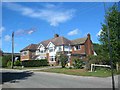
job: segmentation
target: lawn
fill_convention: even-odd
[[[76,69],[62,68],[55,68],[53,69],[39,70],[40,71],[46,72],[59,73],[71,75],[83,76],[87,76],[100,77],[107,77],[111,76],[111,74],[110,70],[100,69],[102,70],[97,70],[93,72],[86,71],[83,69]]]

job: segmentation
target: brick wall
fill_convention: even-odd
[[[4,55],[3,54],[0,50],[0,56]]]
[[[49,63],[49,53],[46,53],[46,57]]]
[[[94,54],[92,40],[91,42],[90,34],[88,34],[88,37],[85,43],[85,49],[86,55],[93,55]]]

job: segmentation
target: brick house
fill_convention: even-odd
[[[68,60],[69,64],[71,64],[72,58],[75,57],[82,58],[80,59],[84,58],[89,55],[94,55],[94,52],[92,42],[90,36],[90,34],[87,34],[87,37],[75,39],[76,40],[70,40],[64,37],[60,36],[57,33],[56,35],[55,33],[54,38],[40,42],[39,44],[31,44],[26,47],[20,51],[21,53],[21,61],[25,60],[29,60],[46,59],[48,60],[49,64],[56,64],[56,55],[58,55],[60,53],[66,54],[68,56]]]
[[[21,61],[26,60],[32,60],[33,58],[31,57],[35,56],[35,53],[38,45],[36,44],[31,44],[29,45],[20,51],[21,52],[20,55],[20,59]]]
[[[2,57],[3,56],[3,52],[0,48],[0,56]]]

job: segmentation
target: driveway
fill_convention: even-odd
[[[2,78],[3,78],[2,84],[1,82],[3,88],[110,88],[112,87],[111,82],[111,77],[106,78],[90,77],[77,76],[61,74],[54,73],[42,72],[33,72],[29,71],[15,70],[3,70],[2,74],[3,74]],[[115,76],[116,87],[118,87],[118,76]]]

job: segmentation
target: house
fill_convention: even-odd
[[[60,36],[57,33],[56,35],[55,33],[54,38],[40,42],[39,44],[31,44],[26,47],[20,51],[21,53],[21,61],[28,60],[34,60],[47,59],[50,65],[51,64],[56,64],[57,62],[56,54],[57,55],[59,55],[61,53],[66,54],[68,56],[68,60],[69,64],[73,63],[71,62],[73,57],[84,58],[89,55],[93,55],[94,53],[92,42],[90,36],[90,34],[87,34],[87,37],[75,39],[76,40],[70,40],[64,37]]]
[[[21,61],[26,60],[33,60],[33,58],[35,55],[35,53],[37,49],[38,45],[36,44],[31,44],[29,45],[20,51],[20,59]]]
[[[3,52],[0,48],[0,57],[4,56],[3,55]]]

